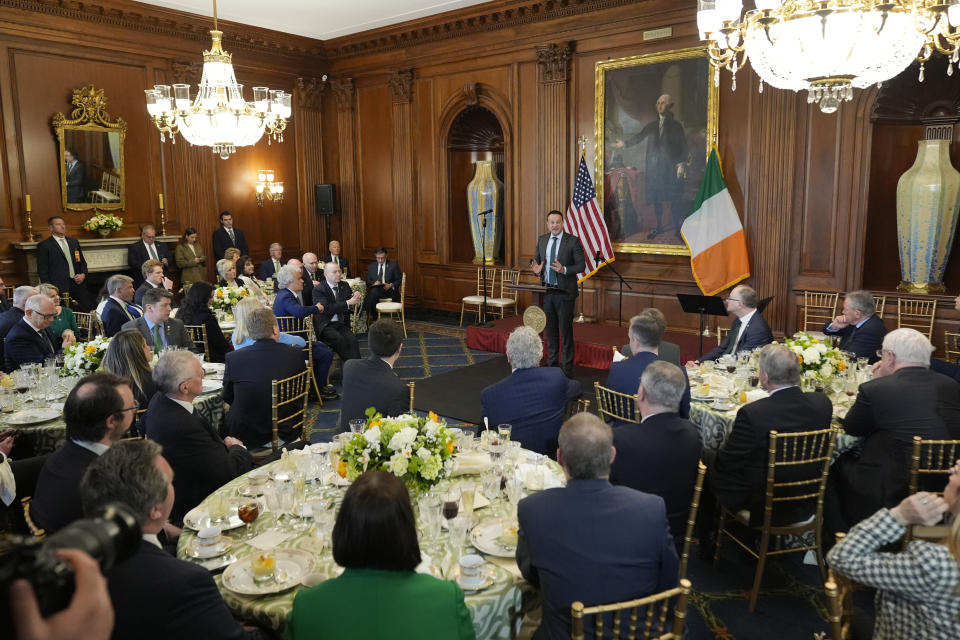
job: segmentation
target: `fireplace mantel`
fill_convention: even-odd
[[[127,248],[140,240],[140,236],[130,237],[115,237],[111,236],[104,238],[77,238],[87,264],[88,273],[105,272],[115,273],[126,272],[130,270],[127,260]],[[21,242],[12,244],[15,248],[24,252],[27,260],[27,278],[30,284],[40,283],[37,268],[36,249],[39,242]],[[163,243],[174,243],[179,241],[179,235],[157,236],[156,241]]]

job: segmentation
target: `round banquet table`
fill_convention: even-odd
[[[535,590],[521,577],[514,558],[503,558],[482,554],[493,573],[494,583],[484,590],[465,594],[465,602],[470,612],[478,640],[511,638],[511,623],[518,625],[524,592],[531,595]],[[278,632],[282,631],[297,592],[302,586],[278,594],[263,596],[240,595],[224,588],[220,572],[214,578],[227,605],[239,617]],[[305,551],[313,556],[314,564],[313,572],[331,577],[339,575],[340,569],[333,560],[329,531],[322,552],[318,553],[308,531],[292,531],[276,548],[293,548]],[[444,572],[457,565],[459,557],[451,548],[448,533],[444,527],[436,540],[425,540],[418,517],[421,553],[430,559],[430,565]],[[306,499],[322,499],[332,505],[333,514],[338,508],[346,491],[345,480],[341,484],[307,483]],[[474,507],[475,523],[494,518],[515,517],[513,508],[501,491],[501,497],[482,507]],[[241,562],[259,550],[238,539],[245,533],[243,527],[224,532],[234,542],[229,552]],[[244,474],[215,491],[229,501],[237,501],[239,488],[247,482]],[[178,543],[178,558],[191,561],[188,551],[197,534],[185,527]],[[432,490],[439,492],[464,480],[474,481],[481,496],[479,475],[462,475],[441,480]],[[266,511],[250,526],[258,536],[272,528],[275,522],[274,514]],[[555,462],[547,459],[546,467],[558,480],[563,478],[562,468]],[[260,468],[269,471],[285,463],[282,459]],[[229,512],[236,514],[235,503]],[[417,500],[412,496],[415,510]]]

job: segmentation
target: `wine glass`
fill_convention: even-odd
[[[497,428],[498,434],[500,437],[500,443],[503,445],[510,442],[511,438],[512,430],[512,424],[500,424]]]
[[[444,497],[442,512],[443,516],[448,522],[454,518],[456,518],[459,512],[459,503],[462,496],[461,488],[458,484],[448,489]]]
[[[239,517],[245,524],[245,533],[242,540],[250,540],[253,536],[253,532],[251,525],[259,516],[262,510],[262,506],[259,500],[253,499],[248,500],[243,500],[237,507]]]
[[[440,511],[442,502],[440,496],[434,493],[424,493],[418,501],[418,505],[421,521],[422,521],[425,535],[428,539],[434,539],[438,537],[440,532],[441,516]]]

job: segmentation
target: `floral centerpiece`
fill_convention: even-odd
[[[428,489],[450,473],[453,464],[452,456],[456,448],[454,436],[447,428],[445,422],[432,412],[426,418],[410,414],[393,417],[384,417],[372,407],[366,410],[367,418],[363,432],[353,434],[341,453],[337,473],[351,481],[367,470],[378,470],[389,471],[403,480],[408,489],[422,491]]]
[[[96,213],[95,215],[83,223],[82,228],[89,231],[98,231],[102,233],[112,231],[123,229],[123,219],[111,213]]]
[[[214,289],[211,305],[214,309],[226,311],[232,311],[232,308],[243,298],[247,297],[252,294],[246,287],[228,286],[219,286]]]
[[[822,382],[827,382],[838,372],[845,371],[847,366],[845,356],[838,348],[829,346],[822,340],[814,337],[804,332],[798,332],[791,338],[785,339],[785,345],[796,354],[800,362],[803,376]]]
[[[99,336],[88,342],[78,342],[64,349],[64,365],[60,372],[61,376],[84,376],[98,370],[104,357],[111,339],[104,336]]]

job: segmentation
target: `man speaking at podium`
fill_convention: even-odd
[[[558,366],[559,341],[563,345],[561,369],[568,378],[573,378],[574,349],[573,324],[575,301],[578,295],[577,275],[585,270],[585,258],[579,237],[563,232],[564,217],[560,211],[554,210],[547,214],[547,226],[549,233],[541,235],[538,239],[536,253],[531,262],[531,270],[541,278],[541,282],[547,289],[544,298],[544,311],[546,315],[546,331],[548,350],[548,366]]]

